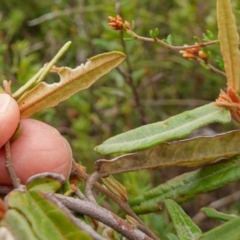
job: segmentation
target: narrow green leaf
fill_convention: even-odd
[[[238,217],[236,218],[231,220],[203,234],[201,240],[215,240],[219,239],[228,240],[239,240],[240,238],[240,217]]]
[[[212,164],[191,172],[183,174],[172,179],[146,192],[140,196],[134,199],[130,199],[129,203],[134,211],[134,212],[138,214],[142,214],[157,211],[159,211],[161,202],[165,199],[172,199],[179,203],[185,202],[186,201],[201,193],[208,192],[221,187],[233,181],[240,179],[240,157],[239,155],[231,159]]]
[[[150,30],[149,33],[150,37],[154,38],[154,30]]]
[[[209,30],[205,31],[207,32],[207,35],[210,40],[214,40],[215,38],[214,34]]]
[[[35,86],[40,82],[44,80],[44,79],[47,75],[51,69],[54,65],[67,50],[71,44],[71,41],[69,41],[63,46],[52,60],[46,65],[42,68],[29,80],[13,94],[13,97],[17,100],[24,95]]]
[[[201,208],[201,212],[203,212],[207,217],[221,220],[222,221],[226,221],[233,220],[231,219],[238,217],[235,215],[231,215],[216,211],[215,209],[208,207],[203,207],[205,208]]]
[[[125,56],[122,52],[112,52],[108,53],[102,54],[90,58],[86,64],[83,64],[74,69],[66,67],[53,67],[50,71],[55,72],[60,76],[60,83],[49,84],[42,82],[37,85],[18,100],[19,109],[20,109],[21,118],[25,118],[30,116],[35,113],[43,109],[55,106],[60,102],[65,100],[77,92],[88,88],[100,78],[118,65],[124,60]]]
[[[149,148],[158,144],[177,139],[180,139],[185,137],[189,134],[196,129],[208,124],[215,122],[226,123],[231,121],[230,112],[224,108],[218,107],[213,103],[194,109],[194,110],[184,112],[175,116],[169,118],[164,121],[159,122],[146,125],[124,133],[118,135],[107,140],[100,145],[94,148],[96,149],[94,150],[102,154],[106,154],[126,152],[132,152]]]
[[[25,240],[29,239],[34,240],[39,240],[39,239],[34,233],[31,228],[30,223],[26,220],[24,216],[17,211],[13,209],[11,209],[7,211],[4,217],[0,223],[0,226],[6,226],[8,230],[12,233],[12,235],[16,237],[16,240]],[[0,237],[0,239],[4,239],[2,238]]]
[[[44,197],[44,195],[36,191],[24,192],[12,191],[8,196],[8,203],[9,207],[15,209],[24,216],[31,225],[32,229],[34,233],[38,238],[43,240],[50,239],[56,239],[63,240],[67,239],[70,240],[81,239],[88,240],[92,239],[87,233],[79,229],[66,215],[61,209],[51,202]]]
[[[165,205],[172,220],[174,226],[176,230],[178,237],[182,240],[199,240],[202,235],[202,233],[200,229],[198,227],[191,219],[183,210],[177,203],[170,199],[165,199],[167,200],[164,200]]]
[[[96,169],[103,177],[113,174],[144,169],[161,168],[172,166],[180,166],[195,167],[206,163],[210,163],[221,158],[229,158],[240,154],[239,141],[240,143],[240,131],[237,130],[209,137],[201,137],[167,143],[164,143],[149,149],[130,154],[123,155],[111,160],[98,160],[95,164]]]
[[[42,173],[44,174],[39,174],[35,175],[28,179],[26,186],[27,190],[32,191],[39,191],[45,193],[53,193],[57,191],[63,184],[65,180],[65,179],[62,175],[58,174],[50,173]]]
[[[233,88],[237,93],[239,90],[240,67],[240,58],[239,45],[238,47],[239,41],[239,36],[237,30],[236,21],[234,16],[232,12],[231,0],[217,0],[217,11],[218,33],[218,37],[220,42],[220,46],[221,52],[223,56],[225,69],[227,77],[227,86]]]

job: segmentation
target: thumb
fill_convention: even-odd
[[[10,95],[6,94],[0,94],[0,148],[11,138],[15,131],[19,122],[20,115],[19,108],[16,102]]]

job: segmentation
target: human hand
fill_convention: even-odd
[[[14,169],[22,184],[26,182],[28,178],[36,174],[46,172],[51,172],[61,174],[67,178],[70,174],[72,162],[72,152],[70,147],[66,140],[62,137],[56,129],[42,122],[31,119],[20,119],[20,115],[18,106],[15,100],[6,94],[0,94],[0,185],[11,185],[11,181],[5,167],[5,157],[4,144],[11,138],[15,131],[20,120],[22,127],[22,131],[17,139],[11,143],[11,153]]]

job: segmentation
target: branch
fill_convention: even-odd
[[[87,202],[82,200],[69,197],[66,197],[60,194],[55,194],[55,197],[63,204],[68,208],[74,211],[85,215],[95,219],[105,224],[121,234],[127,238],[127,239],[134,240],[138,239],[151,240],[148,236],[139,230],[134,226],[131,225],[113,213],[106,209],[99,206],[92,202]]]
[[[48,199],[55,204],[63,211],[64,211],[68,218],[81,229],[83,230],[92,236],[94,240],[104,240],[106,239],[102,237],[96,232],[88,225],[84,222],[80,220],[80,219],[73,216],[73,215],[70,210],[63,205],[53,194],[48,194],[46,195],[47,199]]]
[[[95,182],[91,180],[91,185],[88,185],[88,187],[87,192],[92,191],[92,186],[96,187],[99,191],[110,198],[116,203],[117,203],[122,210],[127,214],[136,220],[139,224],[136,225],[139,229],[155,240],[156,240],[160,239],[146,226],[144,224],[139,217],[135,214],[131,208],[128,203],[123,201],[114,194],[108,190],[109,189],[103,187],[100,183],[96,182]],[[79,168],[78,167],[75,161],[73,159],[73,167],[72,171],[74,172],[73,174],[77,175],[82,179],[86,180],[90,178],[89,177],[88,174],[83,171]],[[81,200],[86,200],[86,198],[81,192],[81,194],[79,197]],[[95,199],[92,194],[93,193],[90,193],[91,197],[89,198],[94,198],[93,202],[94,201],[95,203]],[[83,198],[83,195],[85,199],[81,199]],[[77,193],[75,194],[78,196]]]

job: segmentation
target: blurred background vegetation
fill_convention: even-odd
[[[157,27],[160,31],[159,38],[164,39],[171,33],[173,45],[194,44],[193,36],[197,36],[202,41],[202,34],[209,30],[213,33],[215,40],[217,35],[215,8],[216,1],[186,0],[177,1],[173,0],[150,1],[144,0],[99,1],[89,0],[33,0],[27,1],[9,0],[1,0],[0,7],[0,79],[13,80],[13,90],[17,88],[31,78],[43,64],[50,61],[64,43],[70,40],[73,42],[68,52],[58,61],[58,66],[74,67],[84,62],[90,57],[100,53],[116,50],[125,52],[127,59],[119,68],[112,71],[87,90],[80,92],[65,102],[54,108],[45,110],[33,116],[55,127],[71,144],[75,159],[87,167],[88,172],[92,172],[95,160],[103,157],[93,151],[94,147],[110,137],[145,124],[160,121],[180,112],[191,109],[215,100],[219,93],[219,89],[225,89],[225,78],[221,75],[210,71],[196,61],[183,58],[178,51],[170,50],[153,43],[137,41],[124,41],[122,37],[130,37],[125,34],[111,29],[108,25],[108,16],[115,16],[119,13],[127,22],[135,21],[134,31],[140,35],[149,37],[149,31]],[[183,169],[166,170],[144,171],[120,175],[121,181],[127,188],[130,196],[135,196],[148,189],[184,171]],[[212,194],[201,196],[193,202],[186,204],[186,210],[192,217],[199,211],[199,207],[204,206],[217,199],[230,194],[236,191],[236,183]],[[203,49],[209,54],[209,62],[216,67],[223,70],[222,62],[218,44]],[[145,219],[148,223],[155,224],[164,239],[163,225],[167,223],[161,223],[158,215],[153,214]],[[233,0],[234,12],[237,18],[238,26],[240,26],[240,1]],[[60,80],[56,75],[50,74],[46,81],[51,82]],[[239,206],[235,204],[227,207],[228,211],[236,212]],[[216,222],[212,224],[201,222],[203,230],[211,228]],[[234,124],[219,130],[221,131],[238,127]]]

